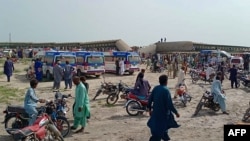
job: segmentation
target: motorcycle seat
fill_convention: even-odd
[[[9,112],[16,113],[26,113],[26,112],[23,106],[9,105],[7,108],[8,113]]]
[[[20,113],[27,114],[28,116],[27,112],[26,112],[24,107],[22,106],[10,105],[7,107],[7,111],[13,113]],[[38,112],[42,110],[42,107],[36,107],[36,109]]]

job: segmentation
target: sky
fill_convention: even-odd
[[[124,40],[129,46],[146,46],[156,42],[165,37],[167,41],[190,41],[202,43],[229,45],[250,46],[250,0],[44,0],[40,1],[36,0],[0,0],[0,42],[8,42],[11,36],[11,42],[84,42],[105,40],[120,39]]]

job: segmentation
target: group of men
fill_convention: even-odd
[[[75,92],[75,101],[73,105],[73,112],[74,122],[72,127],[71,125],[71,129],[74,130],[78,129],[78,126],[81,125],[81,128],[74,133],[83,133],[83,132],[88,120],[89,117],[90,119],[90,110],[88,94],[88,83],[85,82],[86,78],[82,77],[80,78],[76,76],[72,80],[75,85],[76,85]],[[36,109],[37,105],[38,102],[42,103],[46,103],[44,99],[39,99],[36,94],[35,90],[37,87],[39,81],[35,79],[32,79],[30,82],[30,88],[27,90],[24,101],[24,105],[25,111],[29,114],[30,118],[29,121],[29,125],[32,125],[35,121],[38,115],[38,113]]]

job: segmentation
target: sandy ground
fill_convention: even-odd
[[[176,119],[181,126],[180,128],[169,130],[169,134],[172,140],[177,141],[219,141],[223,141],[223,125],[231,122],[240,121],[245,111],[248,107],[250,99],[249,93],[246,88],[232,89],[230,87],[229,80],[227,80],[223,83],[223,87],[226,93],[227,99],[226,103],[228,111],[231,115],[223,115],[220,111],[216,113],[208,109],[204,109],[199,113],[197,117],[191,117],[202,95],[203,91],[197,84],[204,84],[204,82],[200,81],[196,84],[192,84],[189,74],[186,76],[187,83],[189,87],[189,92],[193,97],[192,101],[185,107],[182,106],[179,101],[174,101],[175,104],[181,116],[182,117]],[[83,141],[81,140],[90,141],[147,141],[150,136],[149,128],[146,125],[149,118],[148,112],[140,116],[132,117],[127,114],[124,106],[125,101],[120,99],[116,105],[111,107],[106,105],[106,95],[102,95],[95,101],[90,101],[91,107],[91,114],[92,116],[88,125],[85,130],[84,134],[76,134],[71,132],[69,136],[64,139],[67,141]],[[23,71],[11,77],[11,82],[7,84],[5,76],[0,76],[0,85],[7,85],[15,88],[26,89],[30,86],[24,75],[26,73]],[[43,82],[38,84],[37,93],[39,97],[47,99],[53,99],[53,93],[51,89],[52,85],[52,82]],[[117,76],[110,74],[105,74],[106,81],[117,83],[121,80],[131,86],[134,84],[136,74],[129,76]],[[90,86],[89,95],[90,99],[92,99],[103,78],[88,78],[88,82]],[[158,77],[162,74],[158,73],[145,72],[145,78],[149,80],[152,86],[158,85]],[[0,123],[0,141],[11,141],[12,139],[4,129],[4,125]],[[174,87],[178,79],[174,79],[170,78],[168,85],[173,95],[174,91]],[[71,110],[66,114],[71,124],[73,120],[72,116],[72,112]],[[27,66],[21,64],[16,64],[16,69],[24,70],[22,69]],[[0,108],[1,111],[5,110],[6,104],[1,103]],[[74,89],[71,91],[66,91],[63,93],[70,93],[74,96]],[[70,106],[73,104],[74,98],[68,100]],[[22,105],[22,102],[11,102],[15,105]],[[205,87],[210,89],[210,85],[205,83]],[[62,80],[61,84],[61,88],[64,88],[64,83]],[[4,115],[0,116],[0,120],[3,121]]]

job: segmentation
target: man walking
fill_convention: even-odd
[[[74,69],[69,63],[69,61],[66,61],[66,65],[64,69],[64,74],[65,88],[66,89],[69,87],[70,90],[72,87],[72,74],[73,76],[72,71],[73,73]]]
[[[178,128],[179,126],[176,122],[172,113],[172,112],[176,115],[177,119],[180,116],[173,104],[170,92],[167,86],[168,76],[166,75],[161,75],[159,78],[160,85],[154,87],[148,101],[148,107],[150,115],[150,119],[148,120],[147,124],[151,131],[152,136],[151,136],[149,141],[161,141],[162,138],[165,141],[167,141],[171,139],[168,135],[168,130],[171,128]]]
[[[84,131],[84,129],[87,123],[87,117],[91,116],[90,115],[89,99],[88,96],[85,86],[80,82],[80,78],[77,76],[76,75],[73,79],[74,84],[76,85],[75,94],[75,101],[73,110],[74,122],[73,126],[71,128],[72,130],[76,130],[78,127],[80,123],[81,127],[76,133],[83,133]]]
[[[8,58],[7,56],[7,60],[5,61],[4,68],[4,73],[7,77],[7,81],[10,82],[10,77],[11,77],[14,70],[14,66],[12,61],[9,56]]]
[[[53,69],[53,73],[54,79],[53,89],[59,89],[60,88],[60,84],[63,76],[63,70],[61,66],[60,65],[60,61],[58,60],[57,59],[56,64]]]

